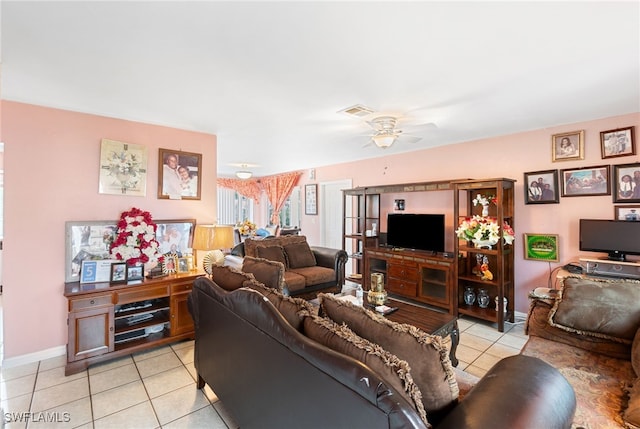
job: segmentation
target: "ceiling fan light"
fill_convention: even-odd
[[[376,145],[380,148],[387,148],[391,146],[395,141],[397,138],[397,136],[392,134],[380,134],[372,137],[373,140]]]
[[[252,172],[244,170],[241,170],[236,172],[236,176],[240,179],[246,180],[252,177]]]

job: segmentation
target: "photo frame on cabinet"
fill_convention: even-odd
[[[178,257],[177,260],[176,272],[179,273],[188,273],[190,270],[188,260],[186,257]]]
[[[147,148],[142,145],[127,143],[106,139],[102,139],[101,144],[99,183],[99,194],[111,194],[133,196],[146,196],[147,172]]]
[[[117,231],[117,223],[114,219],[110,221],[67,221],[65,224],[65,282],[76,282],[80,280],[80,274],[83,260],[104,260],[110,258],[110,245],[115,239]],[[109,281],[107,278],[101,281]]]
[[[614,220],[631,221],[640,221],[640,205],[625,205],[623,206],[614,206]]]
[[[559,236],[554,234],[532,234],[524,233],[524,255],[525,259],[552,262],[559,262],[559,248],[558,244]]]
[[[588,167],[573,169],[564,169],[560,171],[562,183],[562,197],[586,196],[611,195],[610,178],[610,165],[601,165],[603,166]]]
[[[305,215],[318,215],[317,198],[317,184],[306,184],[305,187]]]
[[[525,193],[525,204],[548,204],[559,203],[558,182],[558,170],[546,170],[542,171],[528,172],[524,173]]]
[[[144,277],[144,266],[140,264],[136,265],[131,266],[127,265],[127,282],[129,283],[135,281],[142,281]]]
[[[559,161],[580,160],[584,159],[584,130],[583,130],[552,135],[552,161],[555,162]]]
[[[176,219],[172,220],[154,220],[157,226],[156,233],[156,239],[159,244],[159,251],[161,254],[174,253],[179,257],[191,253],[194,231],[195,231],[196,219]]]
[[[640,163],[630,164],[614,165],[614,172],[613,176],[614,186],[613,201],[618,203],[629,202],[640,203]]]
[[[158,188],[158,199],[193,200],[201,200],[202,165],[202,155],[195,153],[179,151],[167,149],[159,149]]]
[[[123,283],[127,282],[127,266],[126,262],[115,262],[111,264],[110,277],[110,283],[114,284]]]
[[[634,126],[622,128],[600,132],[600,134],[602,159],[633,155],[636,153],[634,137]]]
[[[162,269],[164,274],[174,274],[177,272],[178,260],[178,254],[174,253],[163,254]]]

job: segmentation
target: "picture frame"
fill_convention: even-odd
[[[633,221],[640,221],[640,205],[625,205],[623,206],[614,206],[614,220]]]
[[[163,254],[164,257],[162,262],[162,266],[163,274],[174,274],[177,272],[178,260],[178,255],[174,253]]]
[[[525,204],[548,204],[559,203],[558,180],[558,169],[554,170],[549,170],[529,172],[524,172],[524,184],[525,188],[524,192],[525,200]]]
[[[136,265],[127,265],[126,278],[127,276],[127,282],[139,281],[143,281],[144,277],[144,265],[140,264]]]
[[[188,258],[186,257],[180,257],[178,258],[177,259],[176,272],[179,273],[187,273],[190,271],[189,267]]]
[[[562,197],[586,196],[611,195],[610,176],[610,165],[600,165],[602,166],[587,167],[572,169],[564,169],[560,171],[562,186]]]
[[[115,262],[111,264],[110,271],[110,283],[114,284],[123,283],[127,281],[127,262]]]
[[[640,203],[640,163],[635,163],[631,164],[624,164],[614,165],[613,181],[614,185],[613,197],[613,201],[617,203]]]
[[[80,280],[80,274],[83,260],[101,260],[110,259],[110,245],[115,239],[117,231],[117,222],[114,220],[104,220],[102,221],[69,221],[65,222],[65,282],[76,282]],[[108,277],[104,281],[108,281]]]
[[[192,245],[196,222],[196,219],[175,219],[171,220],[153,220],[157,226],[156,233],[156,238],[159,244],[159,251],[161,254],[174,253],[179,257],[191,253]]]
[[[95,283],[110,282],[111,276],[111,264],[117,261],[110,259],[105,259],[101,260],[81,260],[80,279],[80,283]]]
[[[201,200],[202,166],[202,154],[159,148],[158,187],[158,199],[193,200]]]
[[[634,135],[634,126],[626,127],[600,132],[601,149],[602,159],[620,157],[634,155],[636,154]]]
[[[559,236],[555,234],[539,234],[523,233],[524,239],[524,255],[525,259],[549,262],[559,262]]]
[[[580,131],[575,131],[557,134],[552,135],[551,139],[552,141],[552,162],[575,160],[580,160],[584,159],[584,130],[578,130]]]
[[[147,174],[147,148],[142,145],[122,142],[106,139],[102,139],[101,143],[99,185],[99,194],[111,194],[133,196],[146,196]]]
[[[305,187],[305,215],[318,215],[317,196],[317,184],[306,184]]]

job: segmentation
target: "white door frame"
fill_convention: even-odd
[[[320,230],[320,240],[322,246],[342,249],[342,204],[343,202],[341,189],[350,189],[352,186],[352,179],[344,179],[335,181],[323,182],[319,183],[320,204],[322,212]]]

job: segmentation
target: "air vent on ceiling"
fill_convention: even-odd
[[[347,108],[343,110],[339,111],[339,113],[344,113],[348,115],[355,116],[359,118],[363,118],[370,115],[370,114],[374,113],[374,110],[365,106],[361,105],[358,104]]]

